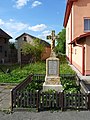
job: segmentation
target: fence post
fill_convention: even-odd
[[[64,111],[64,92],[62,90],[60,93],[60,97],[61,101],[60,99],[61,103],[61,110]]]
[[[88,93],[88,110],[90,110],[90,93]]]
[[[37,100],[36,105],[38,113],[39,111],[39,90],[37,90]]]
[[[13,110],[13,90],[11,88],[10,93],[10,99],[11,109],[11,113]]]

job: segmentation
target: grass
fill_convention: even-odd
[[[30,74],[32,73],[33,74],[45,74],[46,73],[45,70],[46,72],[46,67],[45,62],[35,62],[37,63],[29,64],[28,64],[23,67],[22,66],[22,70],[19,65],[5,66],[0,66],[5,72],[7,68],[10,68],[11,72],[10,74],[8,73],[6,73],[6,74],[1,71],[0,72],[0,83],[19,83],[23,80]],[[65,61],[64,63],[60,64],[60,74],[75,74],[75,73],[71,68]]]

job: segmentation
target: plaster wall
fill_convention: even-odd
[[[90,9],[90,0],[78,0],[78,1],[73,3],[73,5],[72,12],[73,10],[72,15],[72,19],[73,17],[72,22],[72,31],[73,29],[72,39],[73,39],[81,35],[82,33],[83,35],[86,31],[84,31],[84,18],[90,18],[90,11],[89,13]],[[86,32],[90,32],[90,31],[88,31]]]

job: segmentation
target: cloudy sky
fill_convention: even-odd
[[[7,32],[9,34],[13,37],[12,41],[15,41],[15,38],[22,34],[24,32],[40,38],[45,39],[48,34],[50,34],[51,30],[55,30],[57,35],[59,31],[60,32],[63,27],[63,22],[65,10],[66,2],[66,0],[0,0],[0,28]]]

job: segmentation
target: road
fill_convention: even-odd
[[[90,120],[90,111],[79,111],[81,112],[77,111],[69,111],[65,112],[57,111],[53,112],[49,111],[46,111],[42,112],[37,112],[39,113],[35,112],[37,113],[33,112],[15,112],[12,114],[7,114],[3,112],[0,112],[0,120]]]

